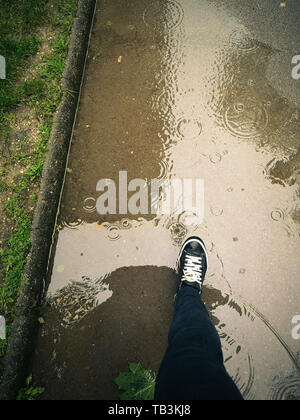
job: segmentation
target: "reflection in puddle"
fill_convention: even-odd
[[[48,299],[48,303],[56,309],[61,312],[62,317],[61,324],[66,327],[70,327],[75,323],[80,321],[91,311],[106,301],[112,296],[112,292],[109,290],[109,286],[99,279],[93,280],[83,277],[81,282],[75,282],[71,283],[59,291],[53,296]]]
[[[300,381],[299,375],[300,362],[265,317],[261,314],[252,306],[243,302],[243,298],[237,299],[233,296],[227,295],[218,299],[216,303],[205,302],[211,312],[222,341],[223,348],[226,367],[243,393],[245,399],[260,399],[262,394],[271,399],[276,399],[279,395],[278,385],[280,374],[282,381],[284,379],[287,388],[293,383],[294,388],[290,392],[289,399],[298,397],[294,385]],[[281,364],[279,369],[275,364],[275,359],[279,359]],[[281,399],[287,398],[287,395],[282,392]],[[291,374],[289,378],[284,377],[289,371]],[[213,291],[213,294],[220,295],[219,291]],[[272,368],[270,361],[275,365]],[[264,378],[260,377],[263,371]],[[276,356],[272,353],[275,352]]]
[[[71,151],[61,209],[61,229],[57,238],[47,301],[50,326],[44,326],[37,352],[38,372],[52,384],[54,398],[58,378],[47,373],[58,370],[61,392],[72,396],[77,395],[71,381],[78,369],[84,395],[91,397],[100,386],[103,397],[116,397],[112,384],[119,371],[124,370],[129,359],[143,362],[157,369],[164,351],[172,313],[172,303],[177,281],[174,271],[180,246],[188,236],[197,235],[203,238],[209,250],[209,264],[204,299],[221,336],[227,368],[247,399],[299,399],[299,343],[291,338],[291,319],[299,310],[299,160],[300,132],[299,105],[291,91],[299,92],[299,85],[286,84],[280,89],[270,77],[270,62],[280,74],[282,62],[273,63],[277,52],[273,47],[277,36],[259,14],[255,20],[257,27],[250,30],[232,10],[233,1],[155,0],[129,2],[102,0],[91,41],[90,56],[98,59],[89,60]],[[205,221],[198,226],[190,213],[165,216],[98,215],[96,208],[96,186],[99,179],[118,180],[119,171],[128,170],[128,179],[205,179]],[[282,28],[292,28],[279,9],[273,11]],[[58,343],[53,350],[53,365],[48,365],[48,346],[53,347],[53,342]],[[71,350],[78,341],[76,358]],[[272,39],[267,43],[263,31]]]
[[[209,285],[223,284],[223,290],[230,290],[230,286],[226,281],[222,262],[215,246],[211,241],[209,233],[204,226],[185,225],[191,214],[182,214],[171,217],[166,216],[149,221],[142,218],[135,220],[122,219],[120,223],[116,224],[103,223],[102,225],[94,224],[83,224],[61,231],[57,243],[51,283],[48,290],[48,303],[55,306],[63,315],[62,324],[68,328],[76,321],[80,321],[91,311],[112,296],[107,283],[109,275],[120,267],[147,266],[168,267],[176,270],[178,248],[188,236],[201,232],[201,236],[206,239],[206,243],[210,253],[211,269],[207,275]],[[101,242],[101,249],[98,247]]]

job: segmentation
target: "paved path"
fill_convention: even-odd
[[[247,399],[261,398],[300,398],[298,341],[292,338],[292,319],[299,311],[299,244],[299,199],[300,81],[292,78],[292,58],[300,53],[300,2],[289,0],[284,7],[276,0],[215,0],[102,0],[98,6],[92,37],[81,100],[71,150],[61,208],[61,228],[54,249],[48,299],[33,366],[36,382],[47,387],[44,398],[74,399],[89,398],[119,398],[113,379],[132,362],[139,361],[157,371],[166,346],[167,335],[172,315],[172,302],[177,284],[174,270],[180,245],[187,236],[197,233],[207,242],[210,258],[204,298],[222,338],[227,368]],[[146,180],[149,188],[153,179],[195,180],[205,180],[204,221],[200,210],[193,217],[187,205],[161,216],[143,210],[142,214],[133,215],[134,198],[126,211],[127,201],[119,198],[120,171],[127,171],[128,182],[135,179]],[[101,193],[95,189],[101,179],[112,179],[117,186],[116,215],[99,215]]]

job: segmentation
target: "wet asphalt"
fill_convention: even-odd
[[[41,326],[32,368],[36,383],[46,387],[43,399],[119,399],[119,393],[114,381],[120,371],[127,371],[128,362],[139,362],[157,372],[167,344],[167,335],[172,318],[173,300],[178,284],[176,262],[180,246],[188,236],[199,235],[206,243],[209,254],[209,267],[203,297],[221,337],[227,368],[246,399],[300,399],[300,343],[292,335],[292,318],[300,313],[299,208],[300,81],[292,78],[292,58],[300,54],[300,1],[210,0],[103,0],[98,3],[80,103],[72,143],[61,204],[59,229],[55,240],[49,273],[49,288],[43,311],[45,324]],[[120,210],[121,202],[118,194],[116,202],[117,214],[99,215],[97,183],[103,179],[113,179],[119,192],[119,171],[127,171],[128,180],[143,179],[150,188],[151,180],[204,180],[204,217],[196,217],[184,208],[162,215],[144,211],[140,214]]]

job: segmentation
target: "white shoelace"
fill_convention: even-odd
[[[203,268],[203,262],[202,257],[199,257],[188,255],[187,254],[183,270],[182,281],[187,281],[196,282],[202,285],[203,277],[202,279],[203,272],[202,274]]]

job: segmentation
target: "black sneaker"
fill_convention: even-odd
[[[196,289],[201,293],[203,284],[207,270],[208,257],[206,248],[203,242],[200,238],[196,237],[190,237],[184,244],[181,250],[179,257],[179,265],[178,269],[181,281],[180,287],[183,285],[192,287]]]

